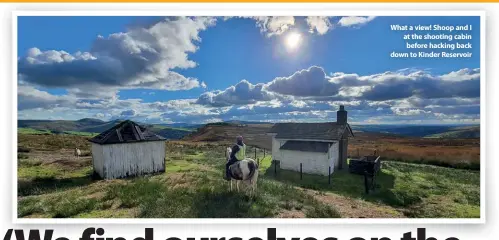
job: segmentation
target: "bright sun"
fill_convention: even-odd
[[[289,50],[293,50],[297,48],[300,45],[301,41],[301,34],[296,32],[292,32],[287,35],[285,41],[286,46]]]

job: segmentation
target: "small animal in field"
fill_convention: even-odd
[[[80,159],[79,158],[81,155],[81,150],[77,148],[75,148],[74,153],[74,157],[75,155],[76,159]]]
[[[258,170],[258,166],[255,160],[250,158],[246,158],[239,161],[229,166],[229,172],[231,176],[230,185],[230,191],[232,191],[233,182],[234,184],[235,182],[237,191],[239,191],[239,182],[243,182],[246,186],[251,188],[250,196],[252,196],[256,193],[258,174],[259,174]],[[231,148],[227,148],[226,156],[227,156],[226,162],[230,161],[230,156],[232,151]]]

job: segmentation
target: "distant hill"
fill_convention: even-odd
[[[272,124],[268,122],[251,121],[243,121],[235,120],[231,120],[229,121],[225,121],[225,123],[234,124],[254,124],[252,125],[259,124]]]
[[[244,138],[244,140],[247,144],[260,147],[269,149],[271,142],[271,138],[266,134],[273,124],[237,124],[225,122],[221,122],[219,123],[213,123],[207,124],[183,138],[185,140],[197,142],[197,141],[220,142],[227,142],[228,144],[233,143],[238,135],[242,135]]]
[[[476,138],[480,138],[480,126],[468,126],[464,127],[457,127],[449,129],[448,131],[436,134],[432,134],[424,137],[428,138]]]
[[[479,138],[479,129],[480,127],[476,125],[472,126],[439,125],[353,125],[352,128],[355,131],[371,133],[381,133],[394,134],[403,136],[418,137],[428,137],[451,138],[455,138],[467,136],[466,138]],[[478,132],[478,135],[474,134],[474,133]]]
[[[198,124],[180,123],[174,123],[170,124],[154,124],[157,126],[165,126],[173,128],[179,128],[190,129],[194,129],[194,130],[200,127],[204,126],[204,124]]]
[[[103,122],[97,123],[94,125],[90,125],[80,129],[80,131],[85,132],[94,132],[99,133],[103,132],[108,129],[109,129],[122,122],[124,120],[114,120],[107,122]]]
[[[56,132],[75,131],[79,131],[82,129],[104,123],[103,121],[96,119],[85,118],[77,121],[63,120],[18,120],[18,128],[31,128],[37,130],[42,130]]]
[[[18,132],[25,134],[63,134],[84,135],[91,136],[109,129],[123,121],[124,120],[114,120],[107,122],[97,119],[86,118],[75,121],[65,120],[18,120]],[[187,125],[183,125],[183,128],[179,127],[172,127],[167,125],[151,124],[138,123],[147,127],[157,134],[166,138],[167,139],[180,139],[192,132],[196,128],[187,128],[193,126]]]
[[[231,120],[229,121],[204,124],[175,123],[171,124],[148,124],[138,123],[147,127],[157,134],[169,139],[181,139],[185,137],[197,141],[215,141],[218,139],[228,140],[234,138],[235,134],[249,134],[250,138],[254,135],[254,130],[258,136],[254,139],[262,139],[265,131],[274,124],[265,122],[256,122]],[[472,126],[432,125],[352,125],[354,132],[397,135],[398,136],[436,138],[480,138],[480,126],[476,125]],[[114,120],[106,122],[98,119],[88,118],[84,118],[76,121],[64,120],[18,120],[18,127],[22,128],[22,133],[36,132],[49,134],[52,133],[65,133],[69,134],[74,133],[100,133],[122,122],[124,120]]]
[[[78,120],[75,122],[86,125],[101,124],[106,122],[99,119],[88,118],[84,118],[79,120]]]

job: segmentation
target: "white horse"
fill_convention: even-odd
[[[235,182],[237,191],[239,191],[239,182],[242,181],[247,186],[251,186],[251,191],[250,195],[254,195],[256,190],[257,185],[258,173],[258,165],[255,160],[248,158],[239,161],[229,166],[229,171],[231,175],[237,177],[242,180],[238,180],[231,177],[230,184],[230,191],[232,191],[233,182]],[[227,163],[230,159],[230,156],[232,151],[231,148],[227,148],[226,157],[227,155]]]
[[[80,159],[79,158],[81,155],[81,150],[77,148],[75,148],[74,153],[74,157],[75,155],[76,159]]]

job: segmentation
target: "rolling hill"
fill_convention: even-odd
[[[464,127],[457,127],[449,129],[448,131],[436,134],[432,134],[424,137],[428,138],[480,138],[480,126],[466,126]]]
[[[470,134],[466,134],[463,132],[469,132],[467,133],[475,132],[477,128],[479,133],[479,126],[477,125],[467,126],[445,125],[352,125],[352,129],[358,131],[364,132],[379,133],[383,133],[394,134],[403,136],[420,137],[429,137],[434,135],[439,137],[439,134],[443,134],[442,137],[447,138],[479,138],[479,135]],[[461,132],[464,134],[444,134],[451,132]]]
[[[114,120],[107,122],[97,119],[86,118],[75,121],[65,120],[18,120],[18,133],[33,134],[60,134],[83,135],[94,135],[102,132],[122,122],[124,120]],[[180,139],[194,130],[184,125],[184,128],[174,127],[163,125],[145,124],[139,123],[147,127],[157,134],[168,139]]]
[[[265,133],[272,125],[272,123],[262,122],[231,121],[217,123],[201,124],[175,123],[171,124],[140,124],[146,126],[156,133],[168,139],[181,139],[185,137],[194,141],[207,141],[230,140],[239,134],[248,135],[249,141],[254,142],[258,145],[267,145],[267,142],[263,143],[262,141],[269,141]],[[480,126],[476,125],[472,126],[438,125],[352,125],[354,132],[394,135],[401,137],[438,138],[447,138],[451,139],[464,138],[480,138]],[[71,134],[75,132],[93,134],[102,132],[121,122],[123,120],[114,120],[106,122],[98,119],[89,118],[86,118],[75,121],[65,120],[18,120],[18,127],[23,129],[22,131],[26,133],[32,131],[52,133],[66,133]]]

